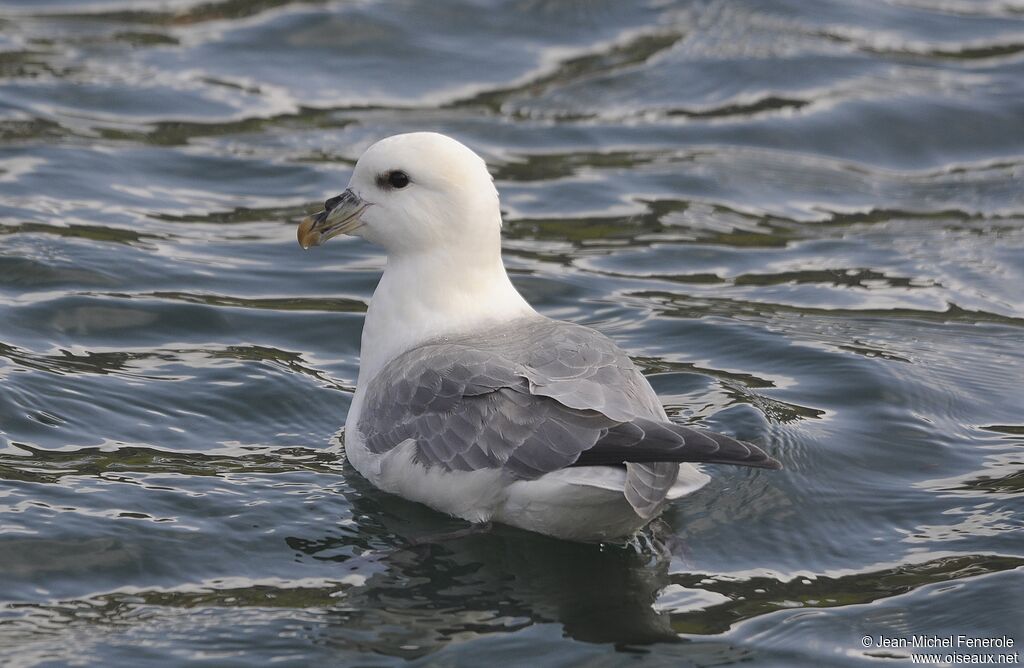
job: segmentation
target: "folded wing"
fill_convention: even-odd
[[[358,427],[369,450],[380,455],[410,438],[416,443],[417,459],[426,466],[438,466],[450,471],[499,469],[516,479],[530,480],[569,466],[627,466],[626,497],[640,515],[648,515],[661,503],[677,476],[679,462],[717,463],[779,469],[779,463],[754,445],[728,437],[667,422],[652,390],[629,359],[612,342],[590,329],[543,320],[562,326],[555,332],[545,327],[518,337],[504,337],[500,353],[477,342],[492,341],[494,337],[429,344],[406,352],[388,364],[369,385]]]

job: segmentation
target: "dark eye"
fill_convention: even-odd
[[[398,170],[393,170],[378,178],[378,185],[386,189],[401,189],[406,187],[410,182],[410,178],[404,171]]]

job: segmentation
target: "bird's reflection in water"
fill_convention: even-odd
[[[336,623],[325,625],[321,642],[411,658],[434,652],[454,640],[465,640],[488,634],[512,632],[534,624],[558,623],[566,636],[581,641],[629,646],[678,641],[668,616],[651,607],[659,591],[668,584],[668,555],[651,531],[637,545],[615,546],[567,542],[499,525],[458,535],[468,525],[414,503],[373,490],[348,476],[356,488],[348,494],[356,524],[342,533],[312,541],[289,539],[289,545],[310,557],[337,562],[337,578],[353,584],[338,594],[338,605],[330,611]]]

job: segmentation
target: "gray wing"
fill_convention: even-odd
[[[501,357],[520,364],[534,394],[553,398],[568,407],[597,411],[619,422],[626,422],[638,416],[667,420],[657,395],[629,357],[610,339],[590,328],[545,318],[533,318],[485,337],[475,337],[455,342],[491,351]]]
[[[415,439],[418,459],[426,465],[464,471],[500,467],[518,479],[534,479],[545,473],[572,465],[583,451],[593,447],[602,432],[619,423],[599,412],[568,407],[551,398],[532,394],[526,368],[492,353],[459,345],[439,344],[416,348],[388,364],[369,386],[359,426],[368,450],[380,454],[407,440]]]
[[[661,503],[678,474],[678,461],[698,461],[770,466],[775,461],[753,446],[668,423],[652,389],[627,356],[610,341],[593,330],[539,318],[522,325],[465,339],[433,343],[408,351],[389,363],[370,383],[358,427],[369,450],[380,454],[411,438],[416,444],[418,460],[425,465],[465,471],[497,467],[516,479],[534,479],[546,473],[574,465],[628,465],[626,498],[644,516]]]

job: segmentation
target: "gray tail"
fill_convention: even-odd
[[[627,463],[647,464],[665,462],[685,462],[735,465],[771,469],[782,469],[782,464],[757,446],[725,435],[644,418],[639,418],[631,422],[620,424],[609,428],[590,449],[582,452],[574,465],[579,466],[606,465],[623,465]]]

